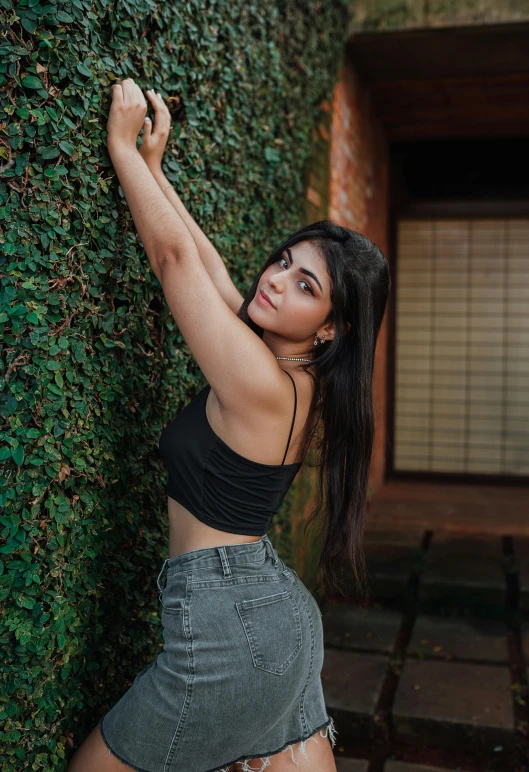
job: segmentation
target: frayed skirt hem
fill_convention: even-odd
[[[122,757],[111,747],[106,738],[103,729],[102,725],[103,719],[101,719],[99,723],[99,727],[101,736],[106,746],[113,755],[122,763],[126,765],[137,772],[153,772],[153,770],[147,770],[143,768],[135,766],[130,762]]]
[[[263,754],[257,754],[249,756],[242,756],[227,763],[220,767],[216,767],[203,772],[229,772],[229,768],[234,764],[240,762],[247,762],[253,759],[261,759],[263,763],[260,770],[255,770],[254,768],[243,766],[241,772],[247,770],[250,772],[261,772],[272,763],[269,758],[289,748],[290,747],[293,761],[297,763],[294,758],[292,747],[301,742],[300,751],[306,758],[305,745],[310,739],[315,739],[314,734],[319,731],[321,737],[329,737],[333,749],[336,743],[335,737],[336,731],[333,718],[329,718],[325,723],[311,732],[306,737],[302,737],[286,743],[275,751]],[[99,723],[100,733],[105,744],[109,750],[118,760],[137,772],[154,772],[154,771],[135,766],[115,752],[110,745],[105,737],[102,725],[103,719]],[[327,732],[325,735],[321,735],[321,731],[327,727]]]
[[[308,735],[286,743],[282,746],[274,751],[264,754],[257,754],[249,756],[242,756],[221,767],[215,767],[204,772],[228,772],[231,765],[241,762],[247,762],[253,759],[260,759],[264,762],[258,771],[255,767],[250,767],[245,764],[242,766],[240,772],[261,772],[272,763],[270,759],[277,754],[290,748],[292,759],[297,765],[293,751],[293,746],[300,742],[300,752],[308,759],[305,750],[305,744],[311,739],[317,740],[313,735],[319,731],[321,737],[325,738],[329,737],[333,749],[336,743],[335,737],[336,731],[333,718],[329,718],[325,723],[313,730]],[[327,728],[327,733],[321,736],[321,730]]]

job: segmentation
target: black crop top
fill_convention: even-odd
[[[211,387],[208,383],[162,430],[159,442],[160,455],[169,475],[165,493],[181,504],[203,523],[222,531],[239,534],[262,536],[268,531],[272,518],[279,508],[302,463],[284,464],[293,429],[297,404],[297,393],[293,377],[288,373],[294,387],[294,413],[282,464],[263,464],[243,457],[226,444],[212,429],[206,416],[206,399]]]

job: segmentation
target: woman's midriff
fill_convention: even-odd
[[[185,552],[199,549],[260,541],[261,536],[242,535],[225,532],[211,527],[200,521],[189,511],[171,497],[167,497],[168,505],[169,533],[169,558],[175,557]]]

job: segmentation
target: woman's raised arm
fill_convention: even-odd
[[[155,121],[154,126],[148,120],[144,125],[144,132],[142,136],[142,143],[139,150],[153,176],[168,200],[181,217],[194,239],[201,258],[207,271],[225,302],[235,314],[239,311],[244,299],[235,286],[220,255],[210,240],[193,218],[162,170],[161,162],[169,134],[171,115],[161,96],[152,90],[145,92],[155,112]]]
[[[159,168],[149,168],[166,197],[178,213],[189,230],[195,241],[201,258],[212,280],[226,303],[236,314],[239,310],[244,299],[235,286],[223,261],[217,250],[186,208],[172,185],[168,180],[160,166]]]

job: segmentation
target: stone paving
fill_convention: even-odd
[[[476,665],[460,662],[449,663],[423,660],[416,660],[409,658],[404,665],[393,707],[393,724],[396,736],[400,739],[429,744],[441,744],[449,748],[454,744],[462,746],[473,744],[491,746],[510,743],[514,727],[514,722],[509,673],[507,668],[490,665]]]
[[[336,760],[337,772],[368,772],[369,761],[363,760],[349,759],[341,758]]]
[[[402,762],[394,761],[388,761],[384,767],[384,772],[452,772],[445,768],[435,767],[423,765],[414,765]]]
[[[454,771],[443,768],[423,765],[411,764],[405,762],[393,761],[388,761],[383,768],[385,772],[452,772]],[[369,761],[365,760],[347,759],[344,758],[336,760],[337,772],[368,772]]]
[[[368,607],[354,606],[354,597],[327,600],[322,609],[325,640],[325,657],[322,680],[328,713],[334,718],[337,731],[335,753],[338,772],[449,772],[455,770],[513,772],[529,772],[529,705],[527,685],[529,678],[529,539],[415,533],[370,534],[365,543],[370,592]]]

